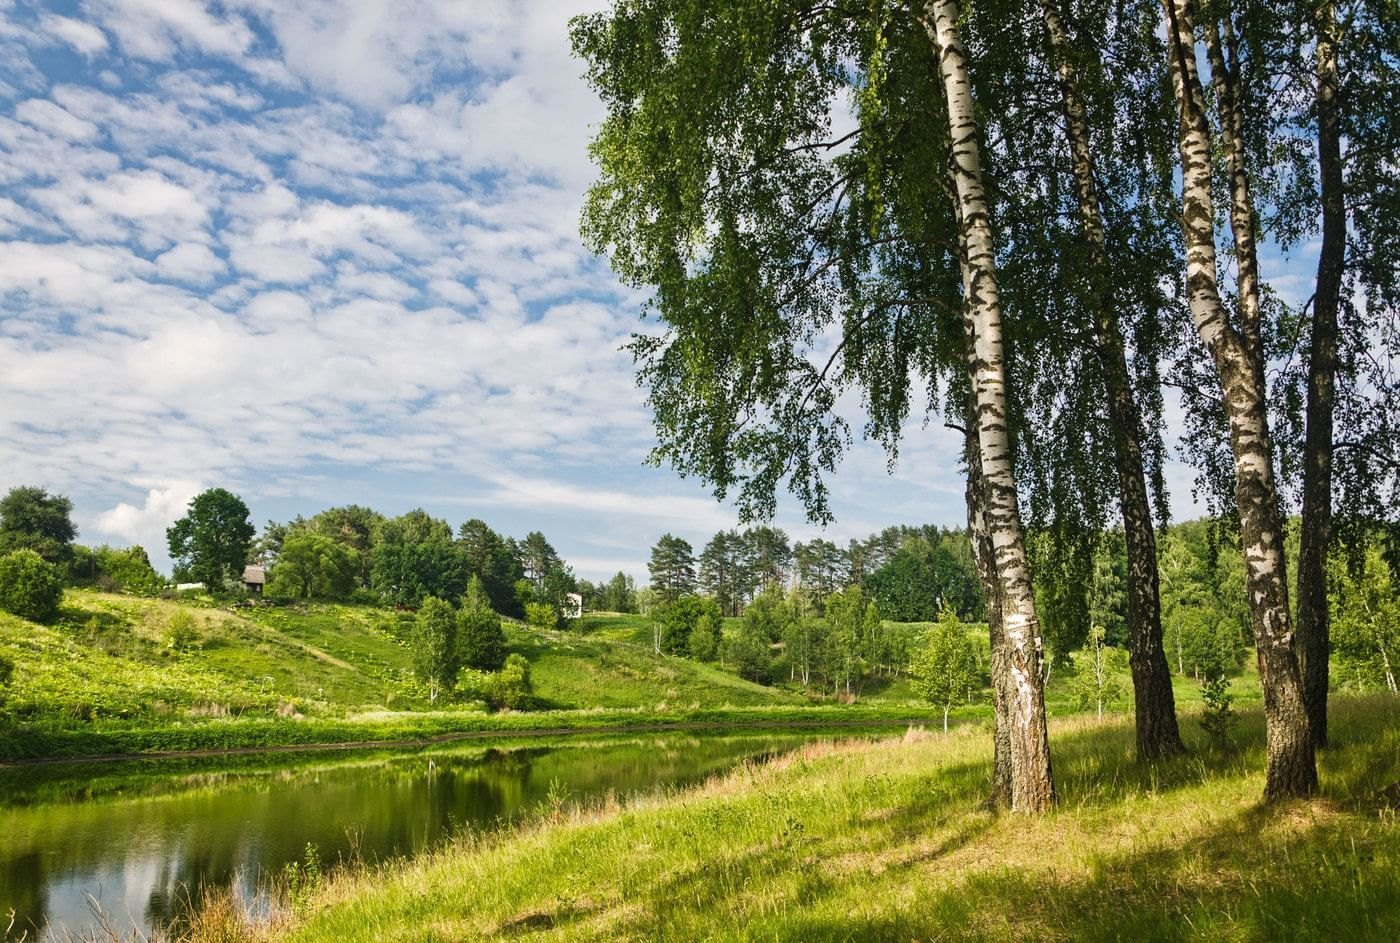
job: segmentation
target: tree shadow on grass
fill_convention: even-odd
[[[1107,853],[1085,862],[1089,876],[1069,879],[1056,869],[1009,861],[947,881],[927,872],[902,879],[912,904],[900,904],[887,888],[872,888],[868,896],[877,906],[834,915],[824,906],[795,907],[779,919],[759,918],[730,938],[817,941],[856,940],[1078,941],[1082,942],[1224,940],[1258,943],[1281,941],[1384,943],[1400,939],[1400,837],[1393,824],[1382,829],[1351,816],[1314,815],[1302,804],[1288,807],[1253,807],[1222,825],[1183,833],[1172,842],[1120,854]]]

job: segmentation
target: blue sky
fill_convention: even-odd
[[[219,484],[242,494],[259,523],[353,501],[396,514],[420,505],[456,524],[473,515],[512,535],[542,529],[585,578],[625,569],[643,579],[648,546],[666,530],[698,543],[736,519],[697,483],[642,464],[653,436],[623,343],[638,326],[638,300],[578,243],[578,206],[592,174],[585,143],[601,112],[567,51],[565,24],[579,3],[285,1],[100,0],[38,3],[0,0],[0,487],[33,482],[71,495],[84,542],[142,543],[163,564],[164,530],[198,489]],[[858,442],[833,481],[836,541],[896,523],[963,522],[955,433],[913,422],[893,476],[876,446]],[[789,499],[776,520],[798,539],[817,534]],[[1174,463],[1170,473],[1177,513],[1190,513],[1189,473]]]

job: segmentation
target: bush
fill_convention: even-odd
[[[1212,747],[1223,750],[1232,743],[1232,731],[1236,721],[1232,707],[1233,697],[1228,691],[1230,681],[1222,673],[1208,677],[1202,684],[1202,695],[1204,706],[1200,723]]]
[[[533,701],[533,691],[528,660],[518,654],[510,654],[500,672],[493,676],[488,687],[488,700],[494,709],[520,709],[528,707]]]
[[[188,611],[180,610],[171,616],[168,624],[167,643],[170,648],[180,651],[190,648],[198,638],[194,617]]]
[[[6,690],[13,678],[14,670],[14,663],[4,656],[0,656],[0,704],[4,703],[6,696]]]
[[[547,603],[529,602],[524,605],[527,624],[535,627],[547,629],[554,629],[558,627],[558,617],[553,607]]]
[[[32,621],[47,622],[56,617],[63,594],[61,570],[55,565],[47,562],[35,551],[26,549],[11,552],[0,557],[0,609]]]

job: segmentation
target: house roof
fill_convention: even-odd
[[[249,584],[262,584],[266,582],[265,568],[262,566],[250,565],[245,567],[243,574],[243,582]]]

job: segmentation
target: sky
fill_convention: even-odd
[[[602,113],[567,48],[566,25],[581,3],[438,0],[233,0],[217,5],[194,0],[0,1],[0,488],[34,483],[71,496],[82,543],[141,544],[165,567],[165,529],[200,489],[222,485],[244,497],[257,524],[354,502],[394,515],[421,506],[454,524],[478,516],[508,535],[541,529],[582,578],[600,579],[622,568],[644,582],[649,546],[666,531],[700,544],[738,518],[696,481],[644,464],[655,437],[624,343],[639,328],[640,301],[579,243],[579,205],[593,175],[586,144]],[[879,447],[858,441],[831,482],[835,522],[822,535],[842,543],[895,523],[963,524],[958,434],[915,418],[892,474]],[[1188,469],[1174,461],[1168,473],[1176,516],[1192,514]],[[798,540],[821,534],[786,497],[775,521]]]

